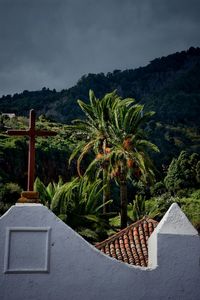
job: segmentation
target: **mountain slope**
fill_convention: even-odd
[[[29,108],[35,108],[39,114],[43,114],[57,121],[68,122],[78,117],[82,116],[76,101],[78,98],[87,101],[89,89],[93,89],[97,97],[101,97],[106,93],[111,91],[117,88],[119,94],[124,97],[134,97],[138,101],[145,103],[146,107],[156,110],[156,120],[165,120],[165,122],[175,123],[177,122],[190,124],[192,126],[199,126],[200,100],[200,48],[190,48],[189,50],[169,55],[170,56],[155,59],[149,65],[133,70],[126,70],[124,71],[116,70],[106,75],[102,73],[84,75],[74,87],[58,92],[44,88],[40,91],[32,91],[34,92],[25,91],[20,94],[8,95],[0,98],[0,112],[13,112],[19,115],[28,115]]]
[[[89,74],[82,77],[74,87],[58,92],[44,88],[40,91],[25,91],[19,94],[4,96],[0,99],[0,112],[5,112],[16,113],[17,115],[28,116],[28,112],[30,108],[35,108],[38,114],[44,114],[49,118],[56,121],[67,123],[76,118],[83,117],[77,103],[77,98],[88,102],[88,95],[89,89],[93,89],[97,97],[102,97],[105,93],[112,92],[115,88],[122,97],[133,97],[138,101],[145,104],[145,109],[152,110],[156,112],[154,119],[148,125],[146,129],[150,139],[159,146],[161,153],[157,156],[155,162],[160,170],[162,165],[168,165],[173,157],[178,156],[181,150],[200,153],[200,48],[189,48],[191,49],[153,60],[150,64],[144,67],[133,70],[127,70],[123,71],[117,70],[107,74]]]

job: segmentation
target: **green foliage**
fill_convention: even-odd
[[[15,203],[18,199],[20,196],[21,190],[20,186],[14,183],[10,182],[11,183],[6,183],[5,185],[1,187],[0,194],[0,201],[6,203],[6,202],[11,203]]]
[[[128,205],[128,215],[129,219],[133,222],[137,222],[135,221],[139,220],[144,217],[146,213],[145,210],[145,198],[141,195],[136,195],[134,199],[132,205],[130,202]]]
[[[196,200],[200,200],[200,189],[193,191],[192,195],[191,193],[191,198],[195,199]]]
[[[110,183],[111,178],[115,178],[120,187],[122,227],[126,226],[127,204],[127,179],[135,176],[146,182],[148,177],[152,179],[154,175],[153,170],[153,166],[148,154],[148,150],[158,151],[157,147],[146,139],[145,133],[141,126],[154,114],[151,112],[144,112],[144,105],[134,104],[135,100],[131,98],[122,99],[115,91],[106,95],[101,99],[96,98],[93,91],[89,91],[89,105],[82,101],[78,100],[80,106],[85,115],[85,120],[73,120],[73,124],[66,127],[72,139],[78,141],[70,158],[70,162],[78,153],[77,166],[77,170],[80,177],[82,175],[81,168],[81,163],[86,154],[94,153],[95,157],[86,170],[85,174],[99,177],[101,171],[102,172],[105,186],[104,193],[104,198],[108,197],[109,191],[108,187]]]
[[[51,181],[57,181],[60,175],[65,180],[69,180],[75,172],[73,167],[69,170],[67,167],[67,161],[70,155],[72,144],[68,141],[65,130],[65,125],[48,121],[42,116],[36,123],[36,128],[44,130],[52,130],[58,132],[57,136],[45,138],[38,137],[36,140],[36,176],[40,176],[41,180],[46,184]],[[27,169],[28,151],[27,138],[23,137],[11,137],[5,134],[6,127],[7,128],[26,129],[29,123],[28,122],[27,118],[21,117],[16,117],[5,121],[5,126],[4,130],[0,135],[0,164],[1,162],[0,175],[4,184],[11,181],[13,182],[17,181],[19,185],[26,189],[27,175]]]
[[[17,202],[18,199],[20,198],[21,190],[20,186],[17,184],[10,182],[0,186],[0,215],[4,214],[9,207]]]
[[[128,205],[128,215],[131,220],[134,221],[143,217],[143,216],[147,216],[156,220],[160,221],[169,208],[171,204],[175,202],[179,205],[190,221],[199,231],[200,227],[200,190],[195,190],[197,191],[191,192],[187,197],[173,197],[168,193],[163,194],[160,196],[151,198],[148,200],[146,200],[142,197],[137,198],[139,199],[133,201],[133,203]],[[119,227],[119,216],[110,219],[110,224],[113,226]],[[133,204],[137,202],[136,206]]]
[[[120,208],[117,193],[119,188],[114,187],[113,178],[120,185],[119,177],[122,173],[116,162],[120,160],[125,167],[121,168],[129,178],[135,183],[132,187],[133,194],[147,195],[148,186],[144,183],[146,178],[145,168],[149,161],[144,160],[139,151],[135,153],[135,168],[127,168],[126,162],[131,160],[131,149],[124,151],[121,141],[130,134],[135,126],[142,129],[130,142],[141,149],[142,147],[155,148],[152,144],[148,143],[142,133],[148,133],[148,139],[158,146],[160,150],[160,154],[147,153],[153,160],[161,173],[156,173],[157,183],[150,189],[154,198],[145,201],[145,214],[149,214],[159,219],[173,201],[178,201],[193,222],[198,225],[198,189],[196,193],[192,191],[199,188],[200,180],[200,130],[199,107],[200,93],[199,83],[200,73],[200,48],[191,48],[191,49],[152,61],[147,67],[124,71],[116,70],[112,73],[104,74],[89,74],[82,77],[74,87],[58,92],[44,88],[40,91],[33,92],[25,91],[21,94],[3,96],[0,102],[0,111],[15,113],[19,115],[27,116],[29,108],[34,108],[44,114],[37,120],[37,127],[41,129],[55,130],[59,133],[56,137],[45,139],[37,138],[36,150],[36,173],[45,184],[40,183],[41,197],[44,204],[51,205],[52,195],[58,194],[53,183],[46,189],[49,182],[57,182],[60,174],[68,183],[75,174],[76,165],[73,158],[82,150],[82,156],[79,161],[80,173],[83,174],[87,168],[87,174],[94,178],[96,174],[104,173],[101,188],[109,181],[109,176],[105,175],[105,170],[112,175],[111,186],[114,197],[113,208]],[[0,163],[1,195],[5,194],[2,190],[10,182],[16,182],[25,189],[27,173],[27,139],[19,137],[6,137],[5,130],[12,128],[27,128],[28,122],[26,117],[16,117],[12,118],[0,115]],[[67,122],[76,119],[80,119],[73,124],[77,126],[76,141],[70,140],[67,132],[68,126],[48,121],[49,117],[58,121]],[[84,218],[78,228],[78,230],[94,240],[98,237],[93,233],[100,225],[88,219],[89,227],[82,226]],[[59,200],[57,209],[60,217],[67,222],[70,220],[66,210],[66,204],[71,209],[70,201]],[[156,114],[150,122],[149,116],[143,108],[142,102],[147,110],[156,110]],[[140,105],[135,105],[129,97],[142,100]],[[141,114],[147,117],[144,123],[140,124]],[[72,151],[70,170],[67,163]],[[2,201],[3,209],[11,204]],[[93,142],[85,144],[89,135]],[[117,92],[109,93],[105,98],[104,95],[116,88]],[[96,96],[91,90],[88,100],[88,91],[91,89],[95,90]],[[85,114],[91,123],[82,119]],[[136,172],[139,164],[142,175]],[[143,186],[138,187],[143,176]],[[98,104],[103,96],[102,107]],[[123,99],[127,99],[126,105],[123,106]],[[75,100],[81,98],[78,105]],[[110,199],[108,190],[106,199]],[[114,223],[120,220],[116,216]],[[99,153],[104,155],[97,159]],[[110,114],[109,109],[116,112]],[[10,199],[9,194],[4,199]],[[111,98],[117,100],[112,103]],[[78,140],[79,146],[75,149]],[[84,132],[85,125],[88,130]],[[109,126],[105,125],[109,120]],[[110,148],[108,154],[106,148]],[[113,193],[113,187],[117,192]],[[174,199],[171,195],[175,195]]]
[[[40,91],[30,92],[25,90],[24,93],[5,96],[1,97],[0,106],[0,112],[13,112],[19,115],[27,116],[29,108],[34,108],[43,115],[39,121],[45,125],[51,124],[46,118],[50,117],[60,122],[69,122],[77,118],[83,118],[84,115],[76,100],[80,98],[87,104],[89,102],[88,95],[89,90],[94,89],[98,99],[115,88],[118,90],[118,94],[125,98],[128,97],[134,98],[144,103],[147,110],[151,109],[157,112],[153,119],[145,125],[146,129],[149,133],[149,139],[160,148],[160,153],[156,157],[155,163],[161,173],[159,181],[166,175],[162,173],[162,165],[168,166],[174,156],[175,157],[183,150],[200,153],[200,143],[199,120],[200,108],[199,103],[200,91],[199,86],[200,70],[199,66],[200,62],[200,48],[189,48],[191,49],[153,60],[148,66],[134,70],[126,70],[124,71],[116,70],[106,75],[102,73],[85,75],[78,81],[77,85],[69,89],[58,92],[44,88]],[[69,180],[72,174],[61,166],[60,159],[64,159],[64,148],[68,154],[67,137],[62,135],[61,142],[58,142],[56,149],[54,142],[58,138],[47,139],[53,143],[44,141],[39,142],[38,157],[42,157],[41,161],[44,160],[44,166],[38,164],[38,174],[42,179],[46,183],[52,180],[57,180],[59,175],[63,176],[65,180]],[[0,130],[5,130],[13,127],[14,118],[11,119],[6,116],[0,116]],[[21,168],[24,171],[17,174],[20,179],[20,185],[24,186],[26,167],[23,163]],[[7,177],[3,167],[5,182],[15,181],[16,176],[15,171],[12,177],[10,170]],[[22,119],[19,128],[26,127]],[[56,166],[54,157],[60,157]],[[44,149],[46,149],[48,155],[42,155]],[[50,170],[56,167],[56,175]],[[19,157],[21,153],[15,153],[14,157]],[[5,155],[5,160],[7,163],[9,155]],[[63,143],[64,140],[66,146],[62,147]],[[151,158],[155,158],[152,152]],[[23,153],[22,157],[27,154]]]
[[[5,112],[13,112],[19,115],[27,115],[29,109],[33,108],[50,117],[55,120],[68,122],[72,120],[84,116],[75,100],[80,98],[87,102],[88,93],[90,89],[95,90],[98,98],[116,88],[124,98],[129,97],[138,99],[142,99],[142,102],[148,105],[148,109],[154,109],[157,113],[156,119],[171,124],[183,123],[198,126],[199,124],[199,80],[200,73],[199,69],[200,59],[200,48],[191,48],[187,50],[154,60],[148,66],[132,70],[127,70],[123,71],[117,70],[110,72],[106,75],[102,73],[85,75],[71,88],[58,92],[44,88],[40,91],[36,91],[32,92],[28,91],[18,94],[3,96],[0,100],[0,111]]]
[[[26,91],[22,92],[24,93],[19,94],[15,94],[11,97],[10,95],[4,96],[1,98],[0,111],[7,113],[10,111],[10,112],[25,116],[28,115],[29,110],[32,108],[36,110],[40,111],[43,113],[47,111],[47,106],[52,105],[60,96],[61,98],[62,93],[52,90],[52,91],[46,88],[44,88],[40,91],[32,91],[34,92]]]
[[[200,160],[199,160],[196,165],[196,179],[199,184],[200,184]]]
[[[198,177],[197,170],[199,162],[199,157],[197,154],[193,153],[193,154],[189,156],[189,155],[186,151],[182,151],[177,159],[174,158],[171,163],[168,170],[167,175],[164,180],[166,186],[168,190],[174,193],[176,193],[180,190],[186,188],[193,187],[197,188],[198,186]]]
[[[109,228],[108,222],[106,220],[102,215],[102,211],[103,205],[107,205],[113,201],[110,200],[106,203],[102,205],[102,189],[103,191],[102,183],[100,179],[90,182],[86,176],[81,178],[76,178],[71,181],[64,184],[57,190],[52,199],[51,206],[52,211],[56,214],[70,226],[86,238],[92,241],[99,240],[103,237],[107,237],[107,231]]]
[[[157,182],[156,181],[155,186],[154,184],[151,188],[151,195],[156,196],[158,196],[164,194],[166,192],[166,188],[164,183],[161,181]]]
[[[62,186],[55,194],[52,200],[51,207],[52,210],[58,213],[61,212],[72,211],[75,207],[80,213],[83,211],[87,214],[92,214],[100,212],[102,205],[101,201],[102,193],[102,181],[99,179],[91,183],[87,177],[83,177],[79,178],[77,177],[71,181],[64,184]]]
[[[58,183],[52,182],[54,183],[50,182],[46,187],[44,184],[41,180],[37,177],[34,183],[34,191],[35,191],[39,192],[40,198],[42,204],[45,205],[50,208],[52,201],[52,200],[54,196],[63,185],[63,181],[61,177],[59,179]]]
[[[194,226],[199,230],[200,226],[200,190],[197,190],[192,193],[186,197],[173,197],[169,194],[167,193],[160,196],[159,197],[155,197],[150,199],[145,202],[145,209],[146,213],[148,212],[149,217],[153,218],[159,221],[160,221],[170,206],[174,202],[178,203],[181,208],[188,218],[193,225]]]
[[[103,189],[101,179],[90,182],[87,177],[78,178],[78,177],[69,182],[63,183],[61,177],[58,183],[49,183],[46,187],[44,183],[37,177],[34,184],[34,190],[38,191],[40,195],[40,199],[42,203],[50,208],[58,217],[91,242],[97,241],[107,236],[107,234],[110,229],[109,223],[106,220],[102,214],[102,209],[104,205],[107,205],[113,201],[110,200],[102,206],[102,191]]]
[[[179,189],[180,187],[180,182],[181,182],[179,174],[180,172],[180,168],[177,160],[175,159],[173,159],[169,167],[167,175],[165,179],[165,184],[168,190],[175,191]]]
[[[162,123],[161,121],[151,124],[153,123],[147,125],[146,129],[149,135],[150,140],[151,140],[158,146],[160,150],[160,154],[156,154],[156,160],[154,155],[152,153],[151,157],[155,160],[156,165],[160,172],[160,179],[163,179],[165,173],[168,166],[171,162],[172,158],[177,157],[183,149],[189,153],[195,152],[200,154],[200,137],[199,126],[192,127],[187,124],[174,124],[176,125],[166,123],[163,119]]]
[[[145,202],[145,209],[149,217],[158,220],[159,222],[171,205],[172,203],[176,202],[179,204],[180,199],[178,197],[174,197],[169,194],[170,193],[165,193],[158,197],[155,197],[150,199]]]
[[[199,199],[195,199],[192,197],[190,198],[185,198],[181,199],[180,204],[181,204],[181,208],[188,218],[193,225],[193,226],[197,228],[198,232],[200,228],[200,201]]]
[[[120,221],[120,215],[116,215],[118,216],[112,217],[110,218],[109,221],[110,226],[117,228],[120,228],[120,223],[121,219]]]

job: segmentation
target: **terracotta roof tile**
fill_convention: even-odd
[[[96,244],[96,248],[109,256],[119,260],[126,263],[139,266],[147,267],[148,263],[148,247],[147,242],[154,229],[158,223],[151,219],[147,218],[143,218],[124,229],[102,242]]]

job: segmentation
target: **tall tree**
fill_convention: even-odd
[[[178,158],[176,159],[174,158],[171,163],[168,169],[167,174],[167,175],[164,180],[166,187],[170,192],[175,193],[179,190],[182,189],[186,189],[190,187],[195,187],[198,185],[197,172],[197,166],[199,161],[199,157],[197,153],[192,153],[189,157],[189,154],[185,151],[181,151]]]
[[[103,174],[103,182],[104,186],[103,197],[103,203],[106,203],[110,198],[109,178],[108,169],[108,155],[110,151],[110,144],[111,140],[109,137],[109,131],[108,127],[112,121],[112,115],[115,110],[118,106],[131,104],[135,100],[127,98],[122,100],[117,94],[116,91],[105,95],[102,99],[97,99],[94,94],[94,92],[90,90],[89,93],[89,99],[91,103],[87,104],[80,100],[78,100],[78,104],[84,113],[86,118],[82,120],[74,120],[72,125],[68,125],[66,128],[71,134],[71,138],[77,140],[76,146],[70,158],[69,163],[78,153],[79,155],[77,161],[77,169],[79,176],[83,175],[81,168],[81,163],[86,154],[93,152],[95,157],[94,162],[99,164],[98,172],[97,177],[101,171]],[[106,212],[106,206],[104,206],[104,212]]]
[[[147,138],[144,129],[142,129],[145,124],[153,114],[153,112],[144,112],[144,108],[143,105],[135,104],[130,106],[121,104],[123,105],[116,107],[112,115],[112,120],[108,127],[109,129],[109,137],[112,144],[110,155],[110,174],[118,181],[120,188],[121,216],[121,228],[127,227],[127,182],[129,178],[134,177],[138,178],[146,183],[154,179],[153,165],[148,154],[149,150],[158,152],[159,151],[156,145],[147,140]]]
[[[78,100],[79,105],[86,115],[86,120],[76,120],[73,125],[67,127],[72,132],[71,136],[79,140],[78,145],[72,154],[71,159],[75,157],[80,152],[77,162],[77,167],[79,175],[81,175],[80,164],[86,153],[93,150],[96,156],[89,166],[86,171],[87,174],[93,174],[97,170],[96,177],[103,170],[104,185],[106,183],[104,191],[104,201],[106,201],[109,193],[108,182],[112,176],[119,183],[120,187],[121,217],[121,228],[127,227],[127,180],[132,175],[142,178],[147,183],[147,177],[153,178],[152,164],[147,151],[149,150],[158,151],[158,147],[146,140],[144,130],[140,127],[152,116],[153,112],[144,113],[142,105],[134,104],[134,99],[130,98],[123,99],[117,95],[116,91],[106,95],[101,99],[96,99],[93,92],[90,90],[90,105]]]

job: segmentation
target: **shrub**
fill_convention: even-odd
[[[20,196],[21,190],[20,186],[18,184],[14,183],[6,183],[6,184],[1,186],[0,189],[0,215],[3,215],[10,207],[11,206],[16,203]]]
[[[0,194],[0,202],[7,203],[15,204],[18,199],[19,199],[20,195],[22,189],[21,188],[18,184],[10,182],[11,183],[7,183],[1,187]]]
[[[195,191],[194,191],[191,196],[191,198],[198,200],[200,200],[200,189],[199,189]]]

